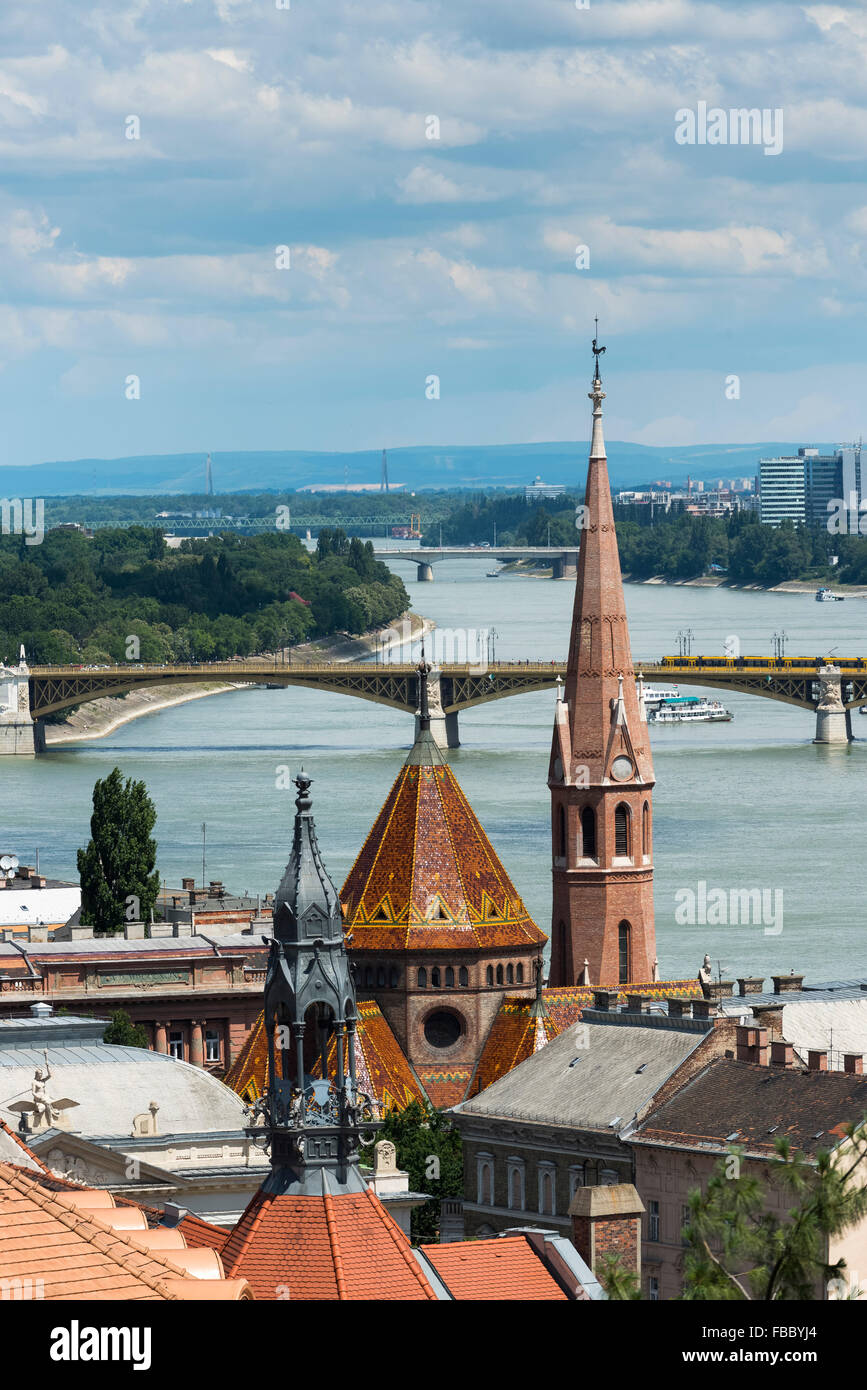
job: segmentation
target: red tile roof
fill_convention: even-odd
[[[568,1301],[567,1296],[524,1236],[510,1236],[487,1240],[449,1243],[422,1247],[425,1254],[456,1301]]]
[[[136,1219],[118,1212],[112,1194],[81,1188],[66,1193],[49,1190],[42,1179],[9,1164],[0,1164],[0,1281],[22,1281],[22,1286],[38,1290],[33,1296],[50,1300],[117,1300],[234,1299],[250,1297],[250,1288],[243,1279],[189,1278],[190,1268],[206,1267],[186,1252],[186,1242],[178,1235],[178,1248],[165,1254],[158,1248],[145,1248],[149,1234],[143,1214]],[[94,1210],[82,1204],[82,1199],[100,1203]]]
[[[411,1252],[410,1243],[370,1188],[360,1193],[314,1196],[274,1195],[258,1190],[221,1251],[226,1276],[246,1278],[259,1300],[431,1301],[437,1297]]]
[[[354,950],[496,948],[542,944],[547,939],[533,921],[449,767],[406,764],[398,776],[341,891],[347,932],[352,932]]]

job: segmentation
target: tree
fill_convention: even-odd
[[[829,1280],[844,1280],[845,1260],[827,1263],[828,1242],[867,1215],[867,1187],[862,1186],[867,1148],[867,1138],[861,1125],[845,1127],[846,1140],[833,1155],[822,1151],[813,1163],[791,1149],[785,1137],[775,1143],[777,1157],[760,1176],[742,1170],[740,1151],[733,1149],[716,1166],[705,1191],[692,1191],[689,1200],[690,1219],[685,1229],[684,1300],[807,1300],[823,1296],[816,1290]],[[788,1210],[767,1200],[775,1191],[795,1200]]]
[[[411,1212],[411,1235],[414,1244],[436,1242],[439,1238],[440,1200],[445,1197],[458,1197],[463,1195],[463,1165],[461,1140],[458,1131],[442,1113],[413,1100],[404,1110],[389,1112],[377,1137],[389,1139],[395,1144],[398,1167],[408,1172],[410,1191],[430,1193],[431,1200]],[[363,1154],[367,1162],[372,1162],[372,1147]]]
[[[93,926],[97,933],[114,934],[121,930],[125,920],[146,920],[155,905],[160,881],[156,868],[156,843],[151,834],[155,824],[156,812],[143,782],[127,779],[125,785],[120,769],[116,767],[105,779],[97,780],[93,792],[93,814],[91,818],[91,838],[86,849],[79,849],[77,858],[82,897],[81,922]]]
[[[143,1025],[133,1023],[129,1015],[123,1010],[116,1010],[112,1014],[103,1036],[103,1042],[109,1044],[142,1048],[148,1048],[147,1032]]]

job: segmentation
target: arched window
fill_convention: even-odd
[[[508,964],[507,969],[506,976],[508,984],[514,984],[514,969],[512,964]]]
[[[645,800],[642,811],[642,852],[643,856],[650,856],[650,816],[649,803]]]
[[[539,1213],[547,1215],[555,1215],[554,1189],[554,1170],[553,1165],[545,1164],[540,1164],[538,1177],[539,1191]]]
[[[418,988],[427,988],[427,970],[423,967],[418,970],[417,978]]]
[[[479,1205],[493,1205],[493,1160],[490,1154],[478,1154],[477,1159],[477,1200]]]
[[[511,1210],[521,1211],[525,1209],[525,1165],[523,1160],[516,1158],[509,1158],[507,1162],[507,1195],[508,1205]]]
[[[366,986],[372,986],[373,982],[373,967],[367,966],[364,972],[364,982]]]
[[[496,968],[496,982],[499,986],[503,984],[503,968],[502,964],[498,964]]]
[[[524,971],[523,964],[519,963],[516,968],[516,973],[517,983],[522,985],[524,977]]]
[[[389,973],[389,988],[397,988],[399,981],[399,976],[397,968],[391,966]]]
[[[431,972],[431,983],[433,988],[439,988],[441,984],[441,980],[439,967],[434,967]]]
[[[581,816],[582,851],[584,858],[595,858],[597,853],[596,844],[596,813],[592,807],[587,806],[582,809]]]
[[[623,803],[619,803],[615,811],[615,855],[621,857],[628,857],[630,853],[630,815],[628,807]]]
[[[566,858],[567,850],[566,814],[564,806],[561,803],[558,808],[558,855],[562,858]]]
[[[377,968],[377,987],[384,987],[386,978],[384,965]]]
[[[493,968],[490,964],[486,970],[486,982],[488,986],[493,986],[494,982],[494,973]]]
[[[624,920],[619,923],[618,932],[619,970],[619,984],[628,983],[631,979],[630,969],[631,965],[631,928],[628,921]]]
[[[450,965],[445,970],[445,983],[446,987],[454,987],[455,981],[454,969]]]
[[[469,985],[469,975],[467,967],[463,966],[459,970],[459,983],[461,987],[465,987]]]

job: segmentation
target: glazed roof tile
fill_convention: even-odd
[[[524,1236],[507,1236],[489,1240],[444,1243],[422,1247],[425,1255],[442,1279],[455,1300],[486,1301],[568,1301],[567,1296]]]
[[[258,1299],[274,1300],[284,1298],[303,1301],[426,1301],[437,1297],[411,1253],[409,1241],[371,1190],[315,1196],[272,1195],[260,1189],[254,1196],[221,1252],[227,1276],[246,1278]]]
[[[424,765],[409,760],[397,778],[341,890],[347,931],[352,933],[355,950],[469,949],[540,945],[547,939],[533,921],[447,763]]]

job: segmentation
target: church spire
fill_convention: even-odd
[[[651,794],[654,778],[646,720],[636,689],[602,427],[602,385],[598,359],[607,350],[593,338],[594,370],[591,392],[592,430],[564,700],[557,703],[549,779],[552,798],[553,870],[553,925],[550,983],[575,984],[586,957],[594,985],[650,981],[655,952],[652,893]]]
[[[417,685],[417,726],[414,744],[407,758],[405,766],[435,767],[444,765],[444,760],[431,732],[431,719],[429,699],[429,679],[432,668],[425,658],[424,642],[422,642],[420,661],[416,669],[418,674]]]
[[[269,1060],[267,1092],[251,1108],[262,1124],[248,1132],[271,1149],[272,1172],[262,1189],[274,1193],[361,1191],[365,1188],[357,1168],[362,1126],[371,1133],[377,1128],[370,1100],[357,1091],[355,1045],[357,1019],[355,988],[346,950],[341,903],[320,857],[311,807],[311,778],[302,771],[294,781],[298,790],[292,850],[276,896],[273,911],[274,932],[265,980],[264,1011]],[[311,1076],[318,1059],[319,1079]],[[328,1067],[329,1051],[333,1057],[331,1076]]]

